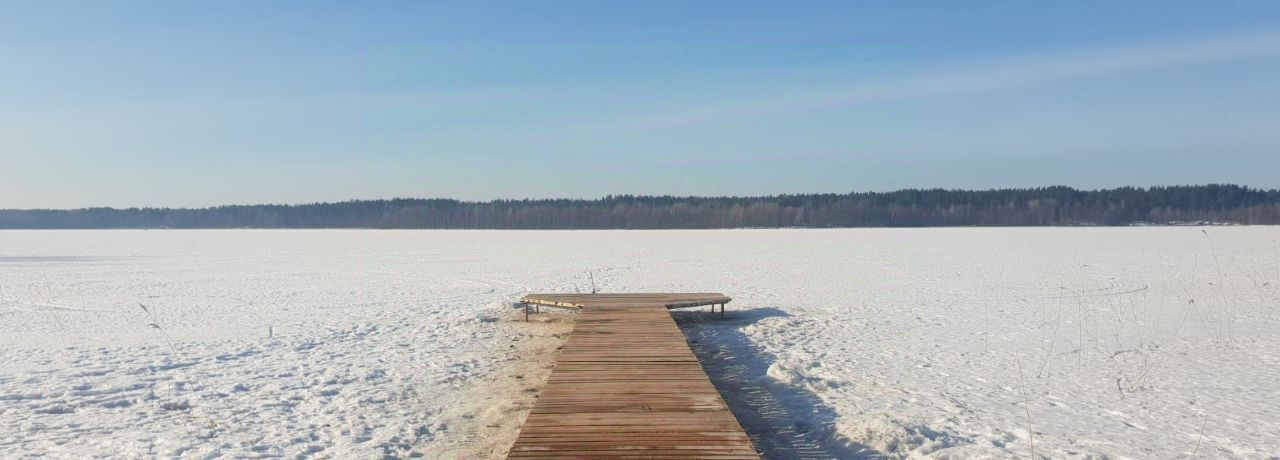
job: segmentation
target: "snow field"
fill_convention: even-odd
[[[1027,458],[1033,450],[1043,458],[1270,458],[1280,451],[1280,227],[1174,228],[1151,227],[542,232],[319,230],[281,231],[0,231],[0,457],[26,457],[495,458],[507,449],[573,316],[550,313],[527,325],[509,304],[527,291],[589,291],[588,269],[604,291],[722,291],[734,298],[724,322],[694,310],[676,315],[711,375],[760,448],[773,458]]]

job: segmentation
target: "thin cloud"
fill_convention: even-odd
[[[702,107],[679,112],[662,114],[632,121],[628,127],[645,129],[692,126],[733,119],[761,117],[846,108],[878,101],[926,98],[933,96],[999,90],[1062,81],[1139,72],[1174,67],[1280,54],[1280,34],[1270,33],[1173,44],[1133,46],[1070,53],[1046,57],[1036,57],[993,63],[979,68],[947,70],[898,80],[896,84],[870,89],[851,89],[818,95],[801,95],[752,101],[733,105]]]

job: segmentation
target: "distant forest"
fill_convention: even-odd
[[[1162,224],[1200,222],[1251,224],[1280,224],[1280,191],[1217,184],[1213,185],[1081,190],[1060,186],[1039,188],[984,190],[911,189],[889,192],[872,192],[735,197],[613,196],[597,199],[541,199],[470,202],[447,199],[390,199],[292,205],[240,205],[193,209],[145,208],[92,208],[69,210],[0,210],[0,228],[17,229],[146,228],[401,228],[424,229],[681,229],[815,227],[1043,226]]]

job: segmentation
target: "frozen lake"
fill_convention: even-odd
[[[572,320],[571,315],[547,315],[531,325],[518,320],[510,304],[528,291],[590,291],[589,269],[602,291],[722,292],[734,298],[725,322],[690,311],[677,316],[718,384],[764,453],[776,457],[908,456],[1027,458],[1030,452],[1053,458],[1267,458],[1280,452],[1280,227],[1137,227],[647,231],[382,231],[374,230],[0,231],[0,457],[314,457],[318,458],[501,457]]]

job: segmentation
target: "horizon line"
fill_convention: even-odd
[[[1063,188],[1078,192],[1094,192],[1127,189],[1146,191],[1157,188],[1194,187],[1236,187],[1251,191],[1267,193],[1280,193],[1280,188],[1255,187],[1241,184],[1209,182],[1196,184],[1131,185],[1108,187],[1080,188],[1061,184],[1023,187],[999,187],[983,188],[911,187],[886,190],[857,190],[842,192],[778,193],[763,195],[678,195],[613,193],[589,198],[581,197],[546,197],[496,198],[485,200],[472,200],[442,197],[419,197],[355,198],[337,201],[317,201],[286,203],[240,203],[198,206],[91,206],[67,208],[0,208],[1,212],[113,210],[205,210],[218,208],[271,206],[292,207],[317,206],[350,203],[405,201],[453,201],[462,204],[489,204],[503,202],[571,201],[600,202],[624,197],[635,198],[716,199],[757,199],[787,197],[875,194],[888,194],[911,191],[978,192],[1017,191]]]

